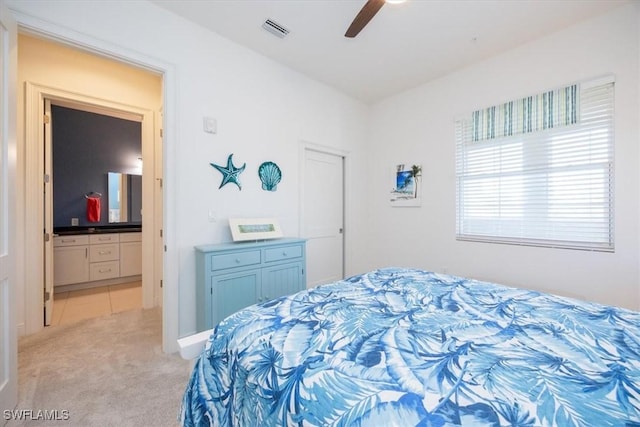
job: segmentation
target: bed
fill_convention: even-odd
[[[180,417],[183,426],[593,426],[640,426],[640,312],[414,269],[385,268],[243,309],[217,324],[194,368],[183,398]]]

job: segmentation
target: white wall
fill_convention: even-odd
[[[16,13],[19,22],[59,38],[68,39],[149,64],[166,64],[170,72],[167,79],[165,145],[165,196],[167,219],[165,234],[167,244],[164,304],[169,306],[166,322],[175,322],[174,317],[179,318],[178,325],[168,324],[179,336],[195,331],[195,262],[193,245],[231,240],[226,221],[229,217],[274,216],[280,219],[284,234],[298,237],[299,185],[299,153],[301,141],[310,142],[349,152],[352,158],[350,176],[362,176],[366,125],[368,107],[342,94],[146,2],[119,2],[116,8],[113,3],[100,1],[12,1],[8,4]],[[238,166],[246,162],[247,168],[241,176],[242,190],[230,184],[218,190],[222,176],[209,163],[224,164],[230,152]],[[276,162],[283,170],[283,179],[275,193],[263,191],[257,174],[258,165],[267,159]],[[348,208],[353,217],[361,216],[362,201],[357,199],[366,190],[356,182],[352,185],[354,196]],[[357,222],[346,237],[348,245],[357,248],[363,240]],[[217,118],[218,134],[203,133],[202,120],[205,115]],[[209,222],[209,210],[215,211],[217,222]]]
[[[537,289],[636,309],[640,308],[638,206],[639,197],[638,58],[638,8],[632,4],[454,73],[376,104],[370,121],[372,150],[368,162],[373,166],[369,194],[369,229],[376,230],[371,239],[368,268],[386,265],[414,266],[518,286]],[[616,77],[615,130],[615,246],[615,254],[455,241],[455,157],[454,118],[477,109],[602,75],[612,72]],[[420,161],[423,166],[423,204],[421,208],[388,207],[389,167],[397,162]]]

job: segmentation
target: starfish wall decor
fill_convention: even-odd
[[[219,189],[230,182],[236,184],[241,191],[242,188],[239,179],[239,174],[243,172],[246,166],[246,163],[241,166],[240,168],[236,168],[233,164],[232,159],[233,154],[229,154],[226,167],[210,163],[210,165],[219,171],[223,176]]]

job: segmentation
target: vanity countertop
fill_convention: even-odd
[[[118,233],[141,232],[143,227],[139,224],[120,224],[118,225],[111,225],[90,227],[84,226],[56,227],[54,229],[54,235],[60,235],[58,236],[69,235],[92,234]]]

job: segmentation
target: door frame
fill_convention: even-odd
[[[162,211],[163,248],[162,277],[163,282],[162,293],[162,348],[164,352],[171,353],[178,351],[179,325],[180,316],[179,309],[179,252],[177,248],[177,190],[177,125],[177,73],[175,64],[127,48],[122,45],[114,44],[26,14],[13,12],[20,31],[80,49],[89,52],[161,74],[163,83],[162,112],[162,138],[163,188]],[[30,248],[25,245],[23,254],[18,254],[18,265],[29,257]],[[18,273],[18,280],[23,280],[26,267]],[[27,230],[22,226],[17,232],[24,237]],[[24,210],[24,200],[19,200],[23,205],[20,210]],[[19,147],[26,142],[18,140]],[[17,166],[24,168],[24,163]],[[18,197],[27,197],[25,194]],[[25,318],[29,317],[27,312]]]
[[[17,103],[17,24],[11,12],[2,0],[0,0],[0,152],[0,359],[0,406],[7,410],[15,409],[18,399],[18,352],[16,320],[16,294],[17,284],[20,278],[17,266],[20,261],[18,248],[20,236],[18,229],[19,219],[17,206],[18,172]]]
[[[342,271],[344,276],[348,275],[348,267],[352,265],[351,244],[350,237],[351,223],[351,210],[350,201],[354,199],[351,196],[352,188],[350,176],[351,172],[351,157],[349,151],[302,140],[299,145],[299,153],[300,177],[299,182],[305,182],[305,160],[307,151],[315,151],[321,153],[342,157],[343,161],[343,242]],[[305,201],[304,186],[299,186],[299,216],[298,235],[302,236],[305,221],[304,202]]]
[[[25,153],[25,217],[26,227],[25,246],[30,249],[30,267],[25,272],[25,310],[26,314],[25,327],[27,334],[37,332],[43,328],[44,316],[41,303],[44,299],[43,289],[45,260],[52,261],[52,245],[45,245],[42,233],[44,213],[47,208],[42,197],[45,186],[43,175],[45,168],[44,160],[45,146],[45,99],[56,105],[60,105],[106,115],[123,118],[139,117],[141,124],[142,156],[148,160],[147,173],[143,173],[143,212],[154,212],[154,185],[156,178],[154,169],[155,159],[154,137],[155,133],[154,111],[113,101],[67,91],[26,81],[25,94],[25,141],[29,141]],[[143,248],[142,285],[142,300],[144,308],[152,308],[156,299],[154,292],[160,280],[155,280],[153,257],[155,244],[154,239],[156,226],[153,214],[143,219],[145,224],[142,229]]]
[[[44,116],[49,118],[44,120],[43,143],[44,160],[43,167],[44,178],[43,181],[43,203],[44,213],[43,217],[44,239],[43,247],[44,267],[43,276],[44,290],[44,320],[43,324],[46,326],[50,325],[53,318],[54,297],[53,240],[53,194],[52,171],[52,127],[51,120],[52,116],[51,111],[52,104],[50,99],[46,98],[44,101]]]

